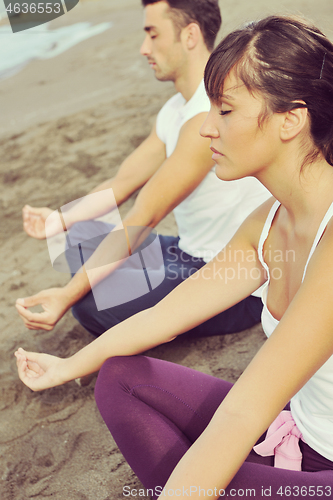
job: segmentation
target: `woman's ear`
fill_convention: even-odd
[[[280,131],[282,140],[287,141],[297,136],[308,124],[308,110],[304,101],[296,101],[296,104],[299,103],[303,105],[302,107],[298,107],[282,114],[283,120]]]
[[[191,23],[183,29],[182,36],[185,44],[188,50],[191,50],[195,48],[199,41],[200,40],[201,32],[199,25],[195,23]]]

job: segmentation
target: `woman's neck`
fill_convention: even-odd
[[[322,216],[326,211],[333,200],[333,166],[330,165],[322,158],[313,163],[305,166],[301,170],[301,166],[293,167],[290,161],[281,163],[259,174],[258,178],[267,188],[277,200],[279,200],[288,213],[289,219],[291,223],[294,227],[305,224],[310,220],[314,221]]]

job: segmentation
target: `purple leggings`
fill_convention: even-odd
[[[232,386],[230,383],[179,365],[161,360],[140,356],[110,358],[100,370],[95,389],[96,401],[101,414],[120,450],[131,467],[146,488],[158,493],[165,484],[175,466],[191,445],[199,436],[208,424],[217,408]],[[320,455],[305,444],[300,442],[303,458],[301,472],[273,468],[273,457],[263,458],[252,451],[239,471],[226,490],[225,497],[241,498],[245,497],[282,499],[293,498],[333,498],[333,463]]]

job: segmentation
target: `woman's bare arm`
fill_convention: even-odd
[[[311,259],[305,279],[276,329],[260,350],[219,407],[207,428],[189,450],[176,467],[165,487],[166,491],[193,487],[192,491],[199,487],[206,491],[216,488],[217,492],[226,487],[237,472],[255,443],[288,402],[326,361],[333,353],[333,335],[332,331],[333,319],[333,262],[332,258],[333,238],[333,224],[330,225]],[[190,497],[195,500],[200,498],[195,493]],[[219,498],[215,494],[209,498]],[[164,495],[160,498],[170,498]]]
[[[249,295],[260,286],[265,279],[262,267],[256,256],[254,242],[258,240],[268,210],[272,202],[269,202],[247,219],[226,248],[213,260],[179,286],[153,308],[141,312],[114,327],[70,358],[62,359],[44,354],[30,353],[20,350],[16,354],[20,379],[33,390],[40,390],[60,384],[96,371],[100,368],[104,361],[110,357],[137,354],[155,346],[169,341],[178,335],[194,327],[235,304]]]

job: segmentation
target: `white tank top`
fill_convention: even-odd
[[[180,249],[192,256],[202,258],[206,263],[226,246],[241,224],[251,212],[271,196],[267,189],[256,179],[252,177],[231,181],[224,181],[217,178],[214,167],[206,176],[197,188],[182,202],[174,209],[174,213],[180,238],[179,245]],[[165,143],[167,157],[171,156],[176,147],[180,131],[183,125],[196,115],[210,110],[210,102],[205,91],[203,80],[191,98],[187,103],[181,93],[175,94],[163,107],[157,116],[156,129],[158,137]]]
[[[291,411],[296,424],[303,436],[304,441],[317,452],[329,460],[333,461],[333,355],[327,361],[312,377],[291,400]],[[273,205],[268,215],[259,241],[258,252],[258,258],[268,274],[268,279],[262,290],[263,311],[262,312],[262,324],[265,334],[269,337],[280,322],[272,316],[267,306],[267,294],[270,279],[268,265],[264,262],[263,251],[263,246],[268,236],[275,215],[281,203],[276,201]],[[324,231],[329,221],[333,215],[333,202],[325,215],[321,223],[315,238],[306,263],[302,279],[303,282],[309,262]]]

